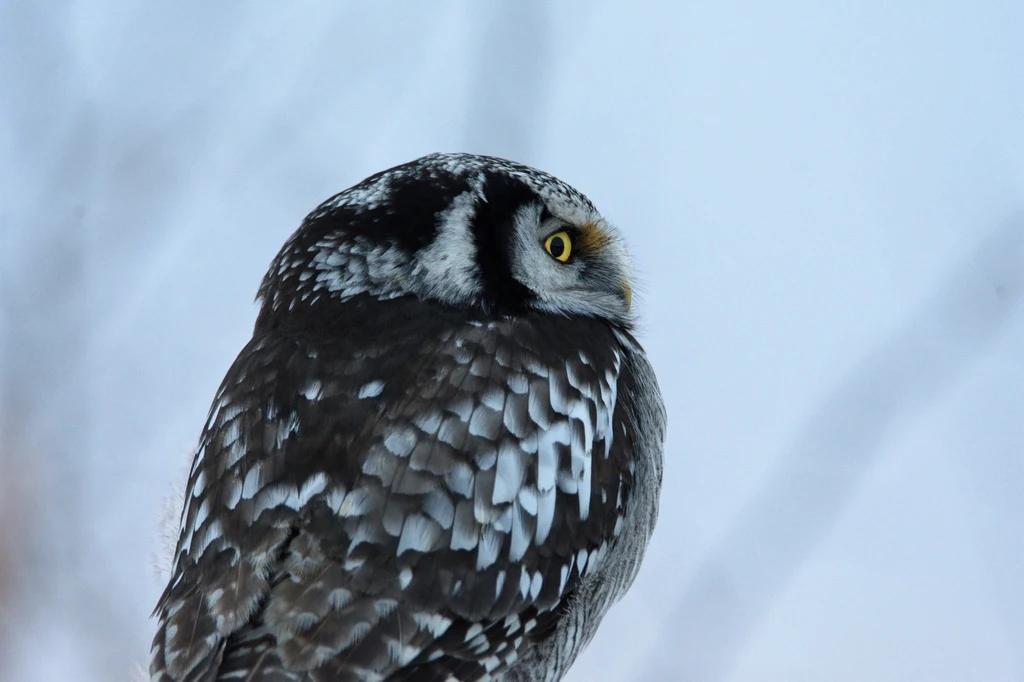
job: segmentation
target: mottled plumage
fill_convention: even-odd
[[[433,155],[379,174],[327,201],[309,215],[272,264],[259,292],[262,306],[252,338],[231,367],[215,398],[191,471],[172,577],[158,604],[151,674],[157,681],[552,681],[560,679],[635,576],[657,515],[665,416],[654,375],[631,331],[628,261],[620,240],[584,196],[547,174],[503,160],[467,155]],[[546,252],[543,239],[562,230],[565,242]]]

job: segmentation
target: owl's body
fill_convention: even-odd
[[[229,371],[214,401],[191,471],[174,571],[156,610],[159,621],[150,673],[155,681],[496,682],[556,681],[562,677],[636,574],[657,515],[665,416],[654,374],[630,332],[628,272],[622,245],[585,198],[553,177],[507,161],[464,155],[435,155],[379,174],[328,201],[310,215],[276,258],[260,290],[262,307],[253,336]]]

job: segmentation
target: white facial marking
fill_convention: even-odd
[[[482,290],[477,270],[476,244],[470,227],[476,211],[474,206],[478,196],[475,191],[467,191],[456,197],[449,208],[438,216],[437,235],[431,244],[418,252],[417,263],[412,274],[425,296],[451,304],[458,304],[477,299]]]

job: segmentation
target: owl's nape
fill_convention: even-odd
[[[434,155],[379,173],[326,201],[306,218],[275,258],[260,288],[261,308],[252,338],[233,363],[215,397],[191,469],[172,577],[158,603],[151,673],[154,680],[361,680],[551,681],[560,679],[636,575],[656,518],[666,415],[653,371],[633,336],[629,261],[621,238],[582,194],[550,175],[506,160],[464,154]]]

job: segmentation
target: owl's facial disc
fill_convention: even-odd
[[[564,206],[536,203],[525,205],[517,211],[514,221],[513,241],[510,250],[511,274],[533,294],[532,308],[558,314],[596,316],[627,325],[630,321],[631,291],[629,261],[621,240],[612,228],[594,211],[565,210]]]

